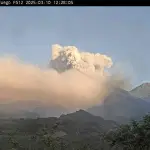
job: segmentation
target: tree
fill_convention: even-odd
[[[149,150],[150,148],[150,116],[149,114],[145,116],[144,116],[142,120],[138,121],[132,120],[130,124],[122,125],[121,125],[116,129],[110,131],[104,136],[105,140],[109,143],[111,147],[118,147],[123,149],[124,150]]]

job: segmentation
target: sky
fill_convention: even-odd
[[[111,57],[114,63],[119,64],[123,66],[123,71],[134,76],[133,83],[136,84],[140,84],[141,82],[150,81],[150,68],[149,64],[150,58],[150,7],[0,7],[0,56],[7,54],[11,54],[15,55],[24,61],[27,62],[44,66],[48,64],[50,57],[52,44],[60,44],[66,46],[72,45],[84,51],[99,53],[105,54]]]

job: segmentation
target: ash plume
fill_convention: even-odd
[[[111,58],[105,55],[104,55],[97,53],[97,54],[86,52],[79,52],[77,48],[73,46],[67,46],[63,47],[59,45],[53,45],[52,48],[52,58],[50,62],[50,66],[55,69],[59,72],[63,72],[69,69],[74,69],[78,70],[82,72],[95,72],[97,71],[103,75],[104,73],[104,68],[108,68],[112,66],[113,63],[112,62]]]
[[[10,101],[23,100],[39,100],[47,105],[60,105],[66,108],[72,109],[81,108],[86,108],[95,104],[99,104],[102,99],[109,93],[109,89],[114,87],[122,87],[122,83],[124,83],[124,78],[119,78],[122,79],[118,82],[115,77],[105,72],[105,68],[109,68],[113,65],[111,58],[105,55],[99,54],[94,54],[86,52],[80,52],[76,47],[70,46],[63,47],[59,45],[52,45],[52,56],[49,65],[48,69],[42,69],[35,65],[23,63],[22,61],[13,57],[4,57],[0,58],[0,103],[9,103]]]

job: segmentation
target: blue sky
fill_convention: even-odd
[[[51,45],[56,43],[64,45],[73,45],[79,48],[79,49],[91,52],[98,52],[106,54],[112,57],[114,63],[118,63],[125,64],[125,72],[129,73],[132,69],[135,76],[134,84],[139,84],[144,81],[150,81],[150,68],[149,64],[150,58],[150,7],[0,7],[0,55],[7,54],[12,54],[16,55],[25,61],[35,64],[45,65],[49,62]]]

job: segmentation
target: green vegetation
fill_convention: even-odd
[[[102,136],[105,132],[117,125],[114,121],[107,121],[100,117],[94,116],[82,110],[79,111],[71,114],[66,115],[62,115],[62,116],[58,118],[52,117],[48,118],[26,119],[0,119],[0,146],[1,150],[12,150],[12,148],[15,150],[99,150],[103,148],[109,148],[108,144],[103,141]]]
[[[141,121],[136,121],[132,120],[130,124],[122,125],[117,128],[114,130],[109,131],[105,136],[105,138],[109,143],[111,147],[113,147],[125,150],[150,150],[150,115],[145,115]]]
[[[129,124],[123,125],[119,125],[119,126],[112,121],[108,121],[103,119],[99,117],[94,116],[84,111],[80,110],[80,111],[70,114],[61,116],[60,118],[51,117],[49,118],[25,119],[0,119],[0,150],[150,150],[150,115],[146,115],[141,121],[133,121]]]

